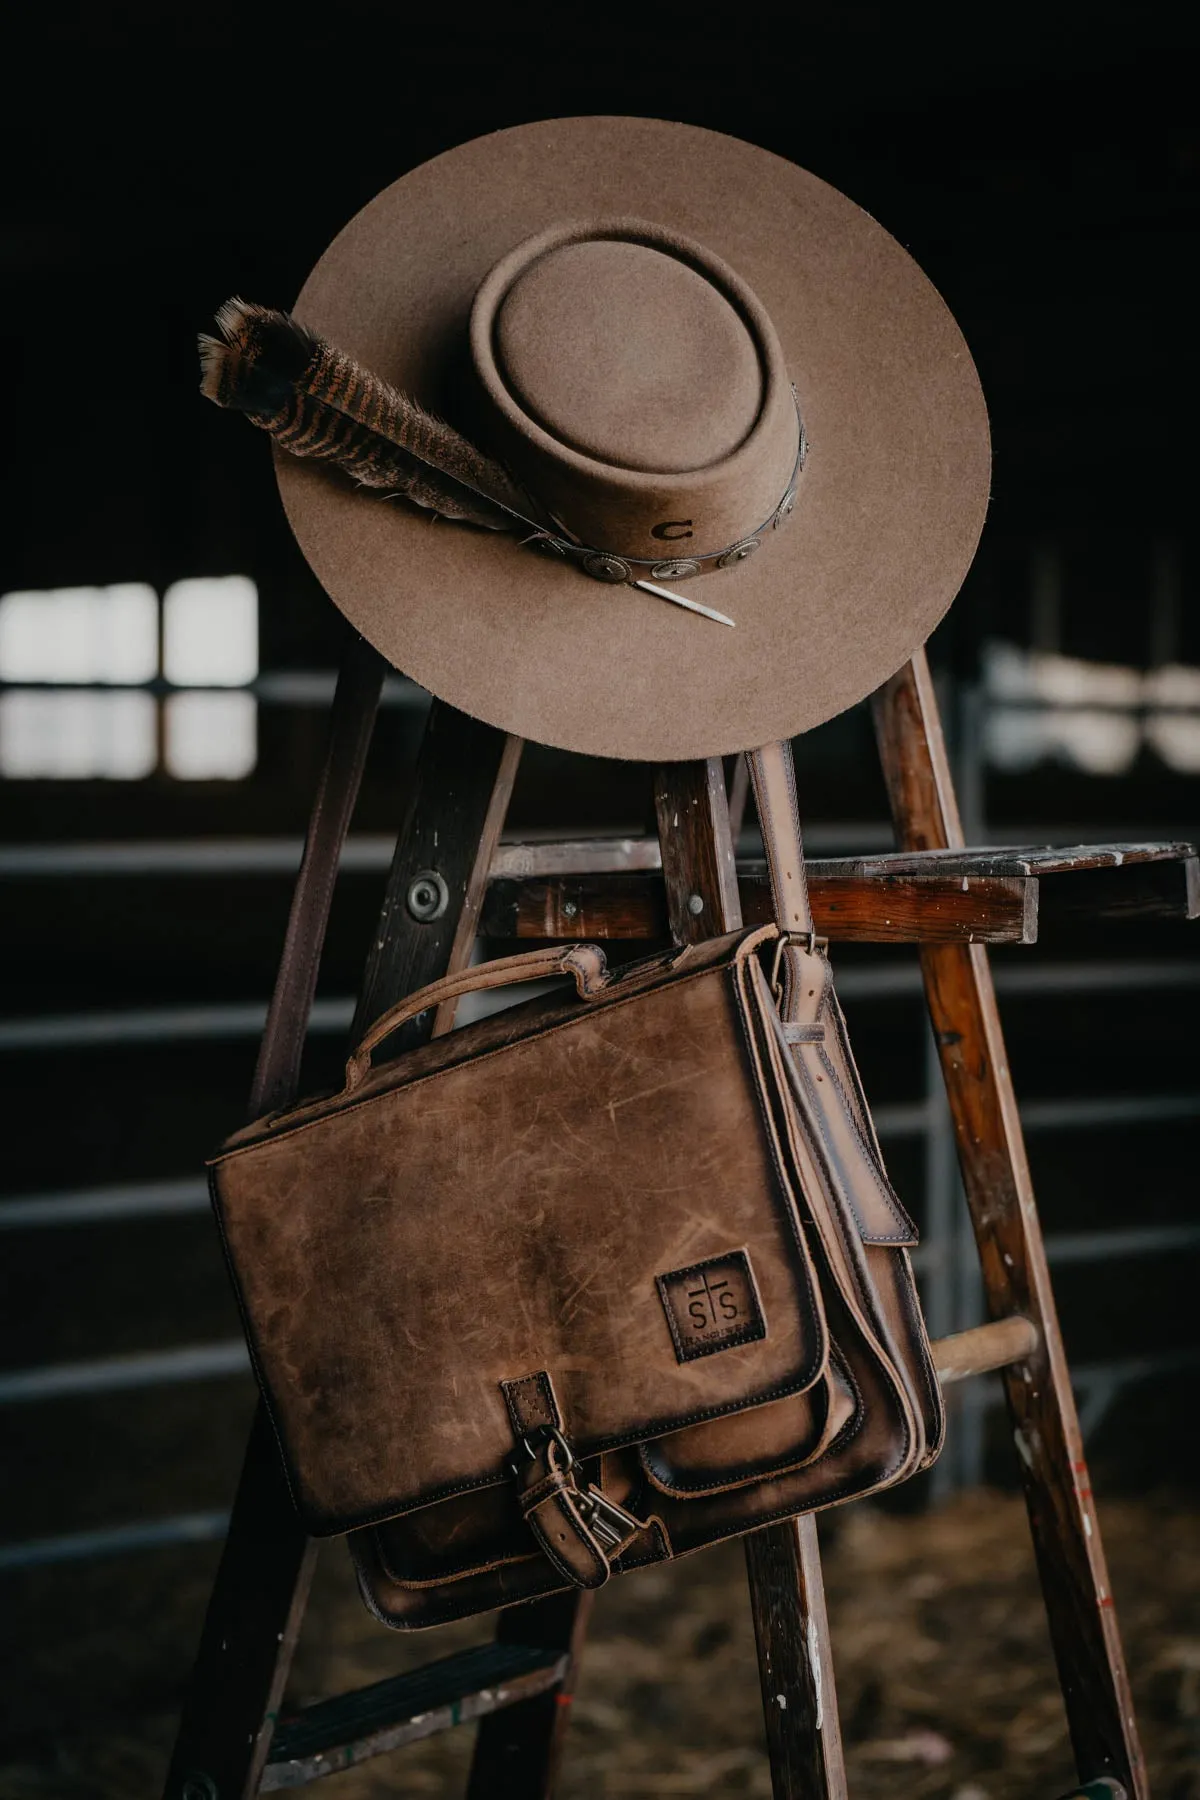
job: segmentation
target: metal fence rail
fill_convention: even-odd
[[[24,1052],[260,1036],[266,1017],[266,1002],[236,1002],[111,1010],[0,1019],[0,1052]],[[1029,968],[1003,967],[994,972],[997,992],[1009,996],[1064,995],[1102,991],[1169,990],[1200,986],[1200,961],[1040,964]],[[846,968],[837,976],[838,995],[845,1000],[884,1000],[922,996],[923,986],[919,967],[901,964],[882,968]],[[309,1030],[319,1035],[347,1031],[355,1008],[352,997],[329,997],[314,1001]]]
[[[195,1542],[206,1542],[224,1538],[230,1516],[226,1510],[184,1514],[32,1540],[0,1546],[0,1571],[23,1571],[38,1567],[121,1554],[132,1551]]]

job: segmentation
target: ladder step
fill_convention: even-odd
[[[488,1643],[315,1705],[278,1723],[259,1791],[264,1793],[304,1785],[395,1748],[526,1700],[555,1686],[567,1672],[568,1656],[560,1650],[517,1644]]]
[[[1038,1349],[1039,1340],[1038,1331],[1031,1321],[1019,1314],[932,1341],[930,1346],[936,1374],[943,1387],[970,1377],[1002,1368],[1030,1356]]]

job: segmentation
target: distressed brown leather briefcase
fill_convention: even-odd
[[[349,1532],[367,1604],[394,1627],[427,1626],[617,1573],[897,1482],[935,1456],[942,1414],[907,1253],[916,1233],[885,1177],[820,941],[765,927],[667,953],[611,975],[594,945],[540,951],[473,968],[412,995],[378,1021],[349,1059],[344,1090],[256,1122],[231,1138],[211,1167],[213,1195],[255,1362],[301,1516],[314,1535]],[[371,1056],[409,1018],[458,994],[554,975],[573,977],[573,991],[544,994],[373,1067]]]

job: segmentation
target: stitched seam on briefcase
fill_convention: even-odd
[[[848,1202],[864,1243],[907,1244],[914,1235],[911,1225],[906,1229],[897,1216],[897,1205],[880,1178],[871,1149],[858,1126],[847,1093],[825,1048],[822,1044],[817,1047],[817,1053],[842,1102],[846,1119],[854,1139],[862,1152],[868,1173],[896,1226],[893,1232],[876,1232],[871,1230],[862,1218],[851,1181],[843,1183]],[[836,1162],[837,1156],[836,1148],[827,1128],[812,1079],[801,1058],[794,1058],[795,1063],[812,1099],[822,1136]]]
[[[477,1597],[469,1602],[427,1610],[422,1614],[420,1623],[407,1628],[418,1629],[450,1622],[458,1618],[477,1615],[497,1606],[513,1605],[546,1597],[552,1594],[577,1589],[577,1584],[572,1580],[564,1587],[550,1585],[537,1588],[519,1597],[504,1596],[482,1602]],[[646,1523],[659,1553],[648,1551],[636,1557],[621,1557],[616,1574],[675,1559],[666,1530],[656,1518]],[[394,1629],[397,1616],[386,1611],[369,1585],[371,1579],[353,1550],[360,1590],[369,1609],[380,1622]],[[427,1587],[395,1577],[388,1570],[385,1559],[380,1554],[380,1564],[386,1579],[407,1593],[434,1592],[435,1583]],[[525,1557],[508,1559],[507,1567],[518,1561],[529,1562],[538,1560],[541,1553],[536,1551]],[[476,1571],[465,1571],[462,1575],[446,1577],[447,1583],[467,1578]]]
[[[667,976],[662,982],[628,996],[607,998],[602,993],[586,1012],[581,1011],[472,1056],[464,1056],[460,1061],[357,1099],[351,1098],[345,1106],[331,1105],[340,1095],[329,1095],[330,1111],[241,1144],[228,1151],[220,1150],[206,1165],[212,1169],[230,1163],[267,1143],[275,1144],[324,1125],[330,1117],[343,1117],[352,1112],[383,1102],[396,1093],[414,1091],[427,1084],[452,1076],[466,1066],[478,1067],[498,1056],[518,1052],[524,1045],[539,1042],[575,1025],[584,1019],[615,1011],[666,989],[709,978],[722,978],[736,963],[750,955],[739,947],[725,962],[716,962],[701,969]],[[746,932],[742,941],[752,936],[775,928],[759,927]]]
[[[747,1521],[740,1520],[716,1529],[697,1549],[734,1537],[747,1534],[773,1522],[827,1509],[833,1505],[860,1497],[865,1493],[876,1492],[898,1480],[909,1457],[912,1435],[906,1428],[903,1452],[880,1474],[867,1474],[826,1492],[812,1505],[786,1505]]]
[[[824,1349],[813,1371],[809,1385],[816,1379],[828,1353],[828,1325],[811,1266],[811,1255],[798,1209],[783,1165],[774,1125],[763,1088],[770,1075],[764,1063],[759,1077],[759,1065],[748,1015],[748,1002],[739,974],[733,975],[734,1010],[743,1040],[752,1089],[764,1129],[764,1135],[788,1226],[797,1248],[805,1289],[813,1314],[818,1322],[818,1343]]]
[[[861,1085],[829,965],[824,962],[818,1014],[830,1021],[855,1087],[854,1097],[848,1092],[822,1041],[818,1043],[817,1052],[840,1099],[852,1134],[863,1154],[872,1180],[889,1214],[898,1227],[895,1233],[872,1233],[862,1219],[851,1188],[847,1189],[849,1203],[863,1242],[912,1244],[918,1235],[911,1219],[903,1207],[882,1170],[882,1156],[877,1143],[873,1143],[863,1129],[862,1118],[870,1119],[869,1108]],[[803,1058],[793,1054],[790,1059],[804,1074],[809,1093],[813,1092]],[[789,956],[784,961],[786,979],[790,983],[796,979],[793,958]],[[822,1133],[826,1135],[821,1109],[817,1107]]]
[[[787,1228],[795,1245],[804,1294],[808,1298],[811,1314],[817,1323],[817,1346],[805,1386],[793,1391],[803,1391],[815,1381],[826,1361],[829,1343],[828,1326],[818,1287],[814,1280],[809,1247],[781,1160],[763,1086],[769,1074],[763,1066],[761,1081],[752,1035],[746,1015],[746,1002],[738,972],[734,970],[731,980],[734,1004],[733,1008],[742,1037],[750,1084],[764,1129],[763,1134],[775,1175],[778,1194]]]
[[[770,1512],[756,1515],[750,1520],[738,1520],[718,1526],[700,1543],[679,1554],[686,1555],[734,1537],[745,1535],[773,1522],[827,1509],[833,1505],[859,1498],[864,1494],[879,1491],[900,1479],[910,1458],[913,1444],[913,1433],[901,1413],[902,1448],[881,1473],[857,1472],[855,1477],[832,1489],[824,1491],[814,1504],[786,1504]],[[818,1469],[827,1458],[845,1447],[864,1427],[866,1421],[861,1402],[858,1415],[829,1447],[826,1452],[804,1471],[809,1474]],[[774,1479],[787,1480],[786,1475]]]
[[[367,1528],[398,1518],[445,1500],[479,1490],[504,1487],[509,1479],[502,1472],[456,1480],[441,1488],[401,1498],[394,1496],[367,1513],[320,1513],[298,1506],[307,1523],[319,1518],[321,1526],[313,1535],[331,1536]],[[608,1439],[588,1440],[584,1454],[589,1457],[611,1451],[631,1448],[649,1437],[654,1438],[789,1397],[810,1387],[820,1371],[820,1362],[814,1371],[807,1370],[801,1377],[761,1393],[690,1412],[678,1418],[662,1421],[652,1420]],[[275,1403],[273,1390],[260,1374],[260,1384],[277,1439],[282,1442],[274,1414]],[[822,1342],[827,1342],[827,1331],[823,1331]]]
[[[926,1467],[938,1458],[944,1443],[946,1423],[946,1411],[942,1391],[931,1356],[927,1330],[919,1302],[911,1266],[906,1253],[907,1279],[900,1284],[901,1304],[911,1329],[927,1391],[932,1397],[932,1411],[935,1428],[926,1445],[926,1456],[921,1466]],[[923,1408],[914,1402],[915,1410],[922,1412]]]
[[[723,1472],[718,1483],[700,1478],[690,1481],[666,1475],[653,1459],[658,1439],[639,1445],[638,1455],[644,1473],[658,1491],[670,1498],[685,1498],[695,1496],[718,1498],[730,1491],[758,1481],[765,1482],[782,1478],[801,1469],[815,1469],[836,1450],[844,1448],[865,1425],[866,1417],[861,1391],[845,1359],[837,1350],[831,1337],[829,1355],[850,1389],[854,1400],[854,1410],[825,1449],[810,1459],[800,1457],[787,1462],[787,1452],[782,1452],[776,1461],[767,1465],[743,1463]]]
[[[837,1196],[840,1185],[835,1178],[824,1133],[817,1136],[806,1134],[805,1141],[826,1191],[837,1234],[845,1242],[845,1253],[851,1276],[855,1302],[863,1312],[865,1325],[853,1321],[855,1330],[867,1341],[876,1360],[889,1361],[886,1351],[872,1341],[878,1333],[886,1343],[889,1334],[877,1317],[878,1301],[864,1261],[860,1263],[866,1248],[859,1230],[842,1227]],[[785,1107],[781,1129],[791,1145],[791,1152],[794,1157],[797,1151],[791,1136],[796,1128],[792,1118],[800,1113],[794,1097],[790,1107]],[[828,1253],[822,1246],[826,1262],[831,1264],[831,1277],[840,1288],[841,1284]],[[801,1086],[811,1105],[811,1082],[805,1080]],[[787,1065],[796,1069],[795,1061],[788,1056]],[[857,1227],[857,1216],[850,1208],[853,1224]],[[843,1304],[849,1303],[843,1295]]]
[[[862,1152],[871,1178],[897,1228],[893,1233],[872,1233],[862,1218],[850,1183],[844,1184],[849,1205],[863,1242],[908,1243],[916,1236],[915,1228],[887,1183],[881,1177],[877,1163],[878,1149],[869,1143],[860,1126],[856,1108],[823,1044],[817,1045],[817,1054],[840,1098],[846,1119],[854,1138]],[[827,970],[819,1009],[832,1023],[849,1067],[853,1069],[854,1063],[840,1007],[836,1000],[831,970]],[[811,1098],[822,1136],[836,1164],[836,1149],[829,1135],[821,1106],[803,1057],[789,1054],[789,1062],[800,1075]],[[866,1111],[866,1100],[859,1083],[859,1102]]]
[[[550,1376],[547,1370],[539,1370],[514,1380],[501,1380],[500,1384],[513,1432],[519,1439],[543,1422],[557,1428],[561,1425],[561,1414]],[[526,1419],[521,1416],[519,1397],[522,1391],[530,1386],[534,1388],[544,1407],[546,1416],[544,1420]]]
[[[865,1323],[860,1325],[851,1312],[851,1324],[862,1339],[869,1354],[898,1401],[907,1443],[911,1448],[915,1440],[915,1429],[923,1429],[918,1408],[906,1384],[902,1357],[891,1354],[892,1332],[881,1312],[878,1296],[865,1263],[859,1270],[853,1257],[848,1255],[857,1290],[857,1303],[863,1312]],[[835,1190],[822,1143],[811,1141],[810,1149],[819,1166],[823,1164],[823,1177],[831,1195]],[[911,1410],[914,1423],[909,1423],[906,1408]],[[859,1241],[859,1255],[868,1248]],[[823,1251],[826,1261],[831,1262],[827,1251]],[[843,1303],[849,1308],[849,1302],[843,1294]],[[789,1121],[785,1128],[790,1132],[792,1127]]]
[[[312,1517],[301,1501],[298,1474],[293,1465],[276,1413],[272,1388],[266,1377],[253,1324],[245,1300],[225,1228],[218,1197],[215,1166],[209,1166],[208,1183],[218,1234],[243,1326],[251,1367],[263,1397],[266,1414],[279,1451],[290,1498],[295,1509],[307,1523]]]
[[[852,1089],[847,1101],[852,1120],[861,1139],[868,1140],[879,1166],[883,1167],[882,1150],[878,1143],[867,1099],[850,1042],[844,1014],[831,979],[822,1000],[822,1009],[833,1024],[835,1038],[842,1052]],[[827,1044],[828,1038],[821,1040]]]
[[[786,1064],[803,1084],[817,1120],[823,1147],[826,1180],[832,1184],[833,1170],[837,1162],[836,1149],[828,1132],[820,1103],[803,1057],[793,1055],[790,1047],[785,1047]],[[818,1053],[830,1073],[841,1099],[854,1136],[864,1153],[870,1174],[893,1219],[897,1219],[897,1203],[881,1185],[870,1148],[864,1141],[843,1086],[829,1062],[824,1046],[818,1046]],[[899,1230],[893,1234],[870,1234],[855,1204],[852,1183],[837,1183],[846,1194],[847,1202],[858,1229],[858,1235],[863,1242],[908,1243],[915,1234],[908,1220],[909,1231]]]
[[[909,1444],[913,1439],[913,1429],[904,1413],[905,1403],[911,1404],[901,1371],[886,1347],[890,1341],[890,1331],[879,1315],[878,1299],[865,1266],[858,1268],[855,1256],[850,1253],[851,1234],[835,1224],[839,1237],[845,1236],[847,1258],[857,1292],[856,1303],[864,1314],[864,1324],[854,1319],[849,1300],[843,1294],[843,1302],[851,1312],[851,1323],[898,1399]],[[806,1143],[830,1197],[837,1192],[825,1144],[819,1139],[806,1134]],[[790,1139],[794,1129],[793,1116],[797,1110],[795,1100],[783,1107],[782,1127],[771,1126],[772,1131],[781,1130]],[[822,1254],[830,1269],[831,1278],[840,1291],[841,1284],[828,1252],[822,1243]],[[775,1045],[781,1060],[794,1067],[794,1060]],[[856,1232],[852,1238],[858,1245],[858,1257],[863,1256],[865,1247]],[[770,1030],[767,1019],[756,1012],[756,1017],[765,1032]],[[832,1197],[829,1202],[836,1216],[838,1203]],[[809,1092],[809,1084],[805,1084],[804,1092]],[[752,976],[747,974],[747,981],[752,983]],[[779,1148],[781,1155],[783,1144],[781,1138]]]
[[[888,1183],[882,1178],[878,1163],[879,1149],[870,1143],[860,1124],[857,1107],[848,1093],[823,1042],[817,1052],[841,1098],[852,1132],[862,1151],[871,1177],[898,1229],[895,1233],[870,1233],[860,1216],[851,1191],[848,1196],[864,1242],[909,1243],[917,1236],[915,1227]],[[830,1005],[829,998],[832,988],[831,982],[822,1008],[832,1020],[838,1040],[850,1068],[855,1066],[839,1005]],[[864,1111],[868,1110],[860,1082],[858,1099]],[[803,1059],[793,1059],[802,1069]]]
[[[401,1572],[392,1558],[382,1533],[383,1521],[349,1533],[352,1555],[359,1564],[359,1556],[353,1540],[369,1540],[373,1547],[373,1554],[386,1578],[397,1585],[416,1592],[432,1590],[446,1583],[457,1582],[473,1576],[484,1576],[536,1560],[543,1553],[541,1543],[523,1525],[522,1534],[526,1547],[518,1551],[483,1556],[481,1560],[461,1562],[432,1575],[421,1575]],[[665,1529],[657,1515],[652,1512],[642,1522],[644,1530],[665,1543],[667,1556],[672,1554]],[[657,1559],[647,1554],[635,1561],[627,1560],[627,1550],[622,1550],[614,1560],[615,1571],[619,1572]]]
[[[880,1474],[871,1475],[858,1471],[855,1478],[822,1493],[813,1505],[787,1504],[769,1513],[757,1515],[750,1521],[739,1520],[714,1530],[695,1550],[753,1531],[773,1522],[812,1512],[880,1490],[901,1478],[912,1453],[914,1434],[900,1408],[899,1417],[903,1441],[901,1449]],[[857,1385],[850,1376],[860,1403],[856,1415],[824,1454],[804,1471],[809,1474],[836,1452],[842,1450],[865,1426],[866,1414]]]

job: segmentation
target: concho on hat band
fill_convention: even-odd
[[[543,553],[572,560],[590,577],[608,583],[635,583],[647,576],[656,581],[682,580],[734,568],[760,548],[768,534],[783,525],[794,511],[797,495],[797,483],[807,455],[807,442],[797,401],[798,442],[795,461],[786,488],[770,515],[750,533],[721,549],[709,552],[689,551],[685,556],[663,559],[637,558],[581,544],[534,525],[535,535],[526,541]],[[690,519],[665,522],[686,536],[694,526]]]

